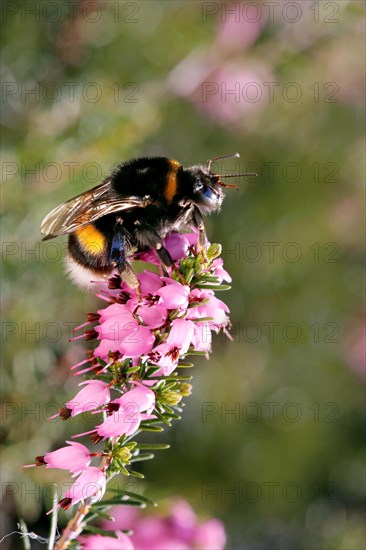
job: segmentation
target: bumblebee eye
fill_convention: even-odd
[[[216,192],[210,187],[209,186],[203,185],[202,192],[203,195],[208,199],[212,201],[216,201],[218,200],[218,196]]]

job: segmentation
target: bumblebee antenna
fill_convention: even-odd
[[[228,174],[214,175],[217,177],[223,177],[227,178],[240,177],[253,176],[257,177],[259,175],[256,173],[242,173],[240,174]]]
[[[254,176],[258,176],[258,174],[256,173],[241,173],[236,174],[229,174],[215,175],[214,177],[218,179],[217,184],[222,187],[227,188],[233,188],[238,189],[238,186],[234,184],[227,184],[223,182],[222,182],[220,178],[230,178],[237,177]]]
[[[211,166],[212,163],[219,160],[222,160],[230,158],[240,158],[240,154],[238,153],[232,153],[234,154],[230,154],[222,156],[216,157],[207,161],[207,169],[210,170]]]

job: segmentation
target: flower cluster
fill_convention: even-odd
[[[107,303],[105,308],[87,315],[87,322],[76,329],[84,331],[74,339],[97,340],[97,345],[85,360],[71,367],[76,375],[88,374],[88,379],[80,383],[81,390],[59,410],[58,415],[63,421],[87,411],[103,416],[89,432],[75,435],[72,439],[88,435],[95,445],[103,441],[103,448],[95,453],[77,441],[68,441],[65,447],[36,458],[36,465],[68,470],[76,480],[56,506],[66,509],[71,505],[81,502],[90,506],[102,498],[108,479],[119,473],[144,477],[140,473],[131,469],[131,463],[154,457],[149,451],[168,447],[163,445],[143,445],[131,440],[142,430],[159,432],[173,420],[179,418],[183,398],[191,393],[190,377],[180,374],[180,369],[193,366],[185,360],[187,355],[196,354],[207,356],[211,350],[211,333],[226,329],[229,322],[227,306],[215,296],[215,291],[228,288],[222,281],[230,282],[230,277],[223,268],[219,245],[209,245],[203,250],[199,249],[197,233],[180,234],[172,233],[163,242],[174,262],[171,268],[163,267],[155,251],[137,254],[135,259],[153,264],[153,268],[138,274],[139,288],[131,288],[117,274],[104,284],[97,295]],[[93,459],[98,459],[98,465],[90,465]],[[124,501],[128,505],[128,495],[124,495]],[[120,541],[126,536],[121,532]]]

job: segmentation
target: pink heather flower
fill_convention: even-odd
[[[194,334],[192,340],[192,345],[195,350],[199,351],[206,352],[208,359],[208,353],[212,352],[211,351],[212,341],[212,334],[208,323],[194,323]]]
[[[38,466],[46,464],[46,468],[55,468],[67,470],[72,473],[77,474],[84,470],[89,466],[91,459],[91,454],[88,448],[80,443],[71,441],[66,441],[69,445],[45,454],[46,455],[36,457],[36,465]]]
[[[193,329],[194,325],[191,321],[184,319],[180,318],[172,321],[171,329],[166,342],[169,346],[171,350],[177,347],[180,351],[180,354],[183,355],[187,352],[191,342],[193,335]]]
[[[103,439],[106,439],[110,437],[119,437],[123,435],[129,436],[136,432],[139,428],[142,418],[140,412],[122,408],[118,408],[120,409],[109,416],[106,419],[102,424],[98,425],[96,431],[99,437]]]
[[[149,415],[154,410],[155,404],[155,393],[151,390],[139,383],[137,387],[130,390],[121,396],[121,397],[111,401],[110,405],[117,405],[122,408],[126,410],[142,412],[147,412]]]
[[[214,271],[215,276],[219,278],[220,280],[220,284],[223,280],[224,281],[231,283],[232,279],[228,272],[223,268],[223,262],[222,258],[217,258],[213,261],[213,265],[215,269],[215,273]]]
[[[161,278],[158,274],[151,272],[145,270],[145,271],[138,275],[141,287],[141,295],[144,297],[150,295],[155,295],[158,289],[162,287],[162,282]]]
[[[191,232],[183,235],[179,234],[180,235],[188,240],[190,246],[195,248],[197,251],[198,247],[198,242],[199,234],[198,229],[194,228],[193,228]]]
[[[139,306],[136,311],[136,315],[138,315],[146,326],[151,330],[154,330],[162,327],[166,322],[168,317],[168,313],[167,309],[158,304],[151,304]]]
[[[109,352],[119,352],[126,357],[137,357],[151,350],[155,339],[154,335],[150,329],[139,324],[126,305],[114,304],[107,308],[108,312],[104,315],[105,321],[95,327],[95,331],[98,333],[98,337],[101,341],[99,345],[94,351],[94,355],[108,362],[108,358]]]
[[[163,343],[155,347],[149,357],[150,361],[158,366],[163,367],[155,373],[157,376],[170,374],[176,367],[180,356],[182,356],[187,352],[192,340],[194,333],[194,322],[181,318],[173,320],[171,330],[165,343]]]
[[[186,285],[182,285],[178,282],[174,280],[167,277],[162,277],[162,280],[166,282],[165,286],[158,290],[156,294],[160,297],[159,303],[168,309],[186,309],[188,305],[188,299],[190,288]]]
[[[121,304],[117,303],[114,303],[101,310],[98,310],[99,318],[99,323],[102,324],[111,318],[113,318],[123,316],[126,310],[125,306]]]
[[[178,260],[187,256],[189,247],[190,247],[190,242],[186,235],[172,232],[164,240],[164,246],[168,251],[173,260]]]
[[[146,418],[146,415],[140,414],[146,412],[149,417],[155,406],[155,393],[140,383],[138,386],[127,392],[122,396],[112,401],[109,405],[109,409],[113,411],[111,415],[107,417],[105,421],[98,426],[96,431],[99,437],[105,439],[109,437],[119,437],[122,435],[131,435],[136,432],[139,428],[141,421]]]
[[[209,322],[210,326],[225,326],[229,320],[226,314],[229,310],[226,304],[222,301],[216,298],[212,290],[194,289],[190,294],[190,302],[204,302],[201,306],[197,306],[190,308],[187,314],[187,318],[196,320],[201,318],[205,318],[209,317],[213,320]]]
[[[106,477],[105,472],[96,467],[90,466],[81,472],[81,473],[69,490],[65,492],[65,497],[59,501],[55,508],[49,511],[48,514],[52,513],[58,506],[65,510],[71,506],[85,499],[90,499],[95,502],[101,499],[105,493],[106,485]]]
[[[65,404],[65,408],[61,410],[60,415],[61,417],[66,418],[70,416],[75,416],[78,414],[95,409],[109,402],[110,398],[110,393],[108,384],[100,380],[87,380],[79,384],[79,386],[84,385],[84,388],[78,392],[74,399]]]
[[[79,541],[82,543],[81,550],[100,550],[104,549],[109,550],[134,550],[134,546],[131,541],[129,537],[120,531],[116,531],[117,539],[112,537],[100,535],[92,535],[84,537],[80,537]]]

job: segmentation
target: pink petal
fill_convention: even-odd
[[[174,346],[180,349],[182,355],[187,352],[190,344],[193,337],[194,329],[194,323],[188,320],[179,318],[180,319],[175,319],[172,323],[172,327],[167,339],[167,343],[170,347]]]
[[[138,430],[141,420],[141,416],[137,409],[137,407],[129,406],[129,410],[125,410],[121,408],[107,417],[103,423],[97,426],[97,434],[105,439],[111,437],[118,437],[122,435],[131,435]]]
[[[125,331],[129,329],[137,323],[130,310],[124,306],[124,308],[119,315],[110,316],[104,321],[94,328],[98,332],[100,340],[107,339],[117,341],[121,340]]]
[[[143,305],[139,307],[136,313],[142,320],[150,329],[156,329],[162,327],[165,323],[168,316],[168,312],[166,308],[157,304],[151,306],[149,305]]]
[[[65,498],[70,498],[73,504],[90,497],[94,497],[98,500],[101,499],[105,491],[106,485],[106,478],[105,473],[98,468],[97,467],[89,466],[80,475],[69,490],[65,494]]]
[[[113,303],[107,307],[101,310],[97,310],[100,316],[100,324],[104,323],[107,320],[112,317],[123,317],[126,313],[126,311],[128,315],[129,311],[124,304]]]
[[[74,416],[82,412],[95,409],[109,402],[110,396],[109,386],[105,382],[98,380],[88,380],[79,384],[80,385],[84,385],[84,388],[78,392],[74,399],[66,403],[66,407],[72,411],[71,415]]]
[[[206,323],[196,323],[194,326],[194,335],[192,341],[192,345],[196,351],[200,351],[207,352],[207,353],[211,352],[212,334],[209,325]]]
[[[184,286],[174,280],[168,279],[164,277],[163,279],[167,282],[166,286],[165,286],[158,290],[156,294],[160,296],[160,300],[159,303],[163,305],[168,309],[177,309],[186,308],[188,305],[189,286]]]
[[[101,358],[103,361],[108,362],[109,360],[109,353],[112,352],[118,351],[119,347],[119,342],[114,341],[106,339],[103,339],[99,344],[94,350],[94,356],[97,357]]]
[[[135,323],[125,330],[122,338],[118,346],[118,350],[127,357],[136,357],[150,352],[153,346],[155,339],[153,332],[148,327],[144,327],[135,322]]]
[[[90,464],[91,458],[89,449],[80,443],[71,441],[66,441],[69,445],[45,454],[44,458],[47,468],[55,468],[64,469],[74,473],[78,473],[85,469]]]
[[[163,283],[159,275],[155,273],[151,272],[145,270],[145,271],[139,274],[139,278],[141,286],[141,292],[142,296],[146,296],[149,294],[155,295],[157,291],[162,287]]]
[[[168,251],[173,260],[177,260],[183,258],[187,256],[190,243],[186,235],[173,232],[168,235],[164,240],[164,246]]]
[[[214,274],[216,276],[220,279],[230,283],[232,279],[230,275],[223,267],[223,262],[222,258],[216,258],[213,263],[214,269],[215,269]]]
[[[132,411],[134,410],[138,412],[152,411],[155,406],[155,393],[148,388],[139,383],[138,387],[132,389],[125,393],[122,397],[116,399],[111,403],[117,403],[126,410]]]

